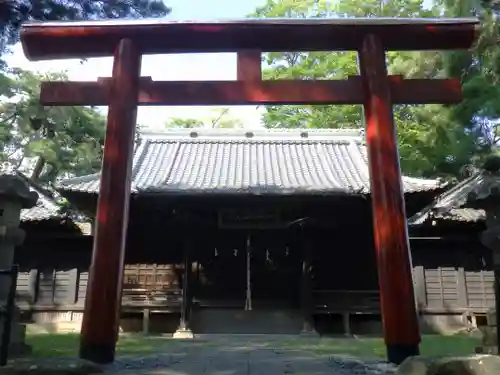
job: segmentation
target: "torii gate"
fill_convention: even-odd
[[[399,162],[392,108],[392,104],[456,103],[461,100],[460,82],[454,79],[426,80],[387,75],[385,51],[434,50],[467,49],[474,43],[478,22],[474,19],[310,19],[302,20],[264,19],[233,22],[168,22],[161,20],[26,24],[20,30],[25,55],[32,60],[114,56],[113,76],[93,82],[47,82],[42,84],[41,101],[42,105],[108,105],[109,109],[92,262],[80,342],[80,357],[105,364],[114,360],[117,339],[131,178],[131,170],[137,105],[219,105],[223,106],[253,104],[363,104],[366,123],[366,135],[369,157],[375,246],[377,255],[382,317],[389,361],[397,363],[419,352],[420,335],[413,290],[411,267]],[[348,51],[358,51],[360,75],[346,80],[262,81],[260,53],[274,51]],[[155,82],[149,77],[140,77],[142,54],[197,53],[203,52],[238,52],[238,81],[196,82]]]

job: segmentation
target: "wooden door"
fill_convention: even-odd
[[[254,233],[250,236],[251,266],[251,282],[253,305],[254,308],[295,308],[299,306],[299,291],[301,268],[301,253],[300,248],[293,243],[291,243],[286,231],[271,230]]]

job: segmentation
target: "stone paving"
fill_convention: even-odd
[[[361,360],[351,357],[339,355],[323,355],[304,349],[299,344],[297,349],[281,349],[279,339],[239,337],[222,337],[181,342],[168,343],[163,350],[159,350],[159,354],[140,357],[135,356],[125,357],[120,357],[114,364],[107,367],[105,372],[109,374],[162,375],[280,375],[284,374],[305,375],[369,375],[390,374],[396,371],[394,367],[379,360]],[[298,337],[297,340],[309,340]]]

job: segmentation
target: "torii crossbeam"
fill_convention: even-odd
[[[80,357],[105,364],[114,360],[118,328],[130,188],[131,163],[138,105],[189,105],[298,104],[363,104],[369,157],[375,247],[377,256],[383,326],[389,361],[397,363],[419,352],[420,335],[413,290],[411,267],[399,162],[392,108],[392,104],[457,103],[462,99],[459,81],[452,79],[430,80],[387,76],[385,52],[391,50],[433,50],[468,49],[475,40],[478,22],[474,19],[315,19],[308,20],[249,19],[235,22],[169,22],[161,21],[56,23],[26,24],[20,30],[25,55],[31,60],[114,56],[113,76],[93,82],[47,82],[42,84],[41,99],[42,105],[108,105],[109,109],[92,262],[81,335]],[[360,75],[346,80],[330,81],[262,81],[260,53],[275,51],[347,51],[358,51]],[[238,52],[238,80],[227,82],[156,82],[147,77],[140,77],[141,57],[146,54],[202,52]]]

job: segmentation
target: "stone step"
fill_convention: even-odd
[[[246,311],[239,309],[210,309],[206,308],[193,312],[191,323],[191,328],[195,334],[297,334],[301,333],[303,321],[301,312],[298,310],[258,310]]]

